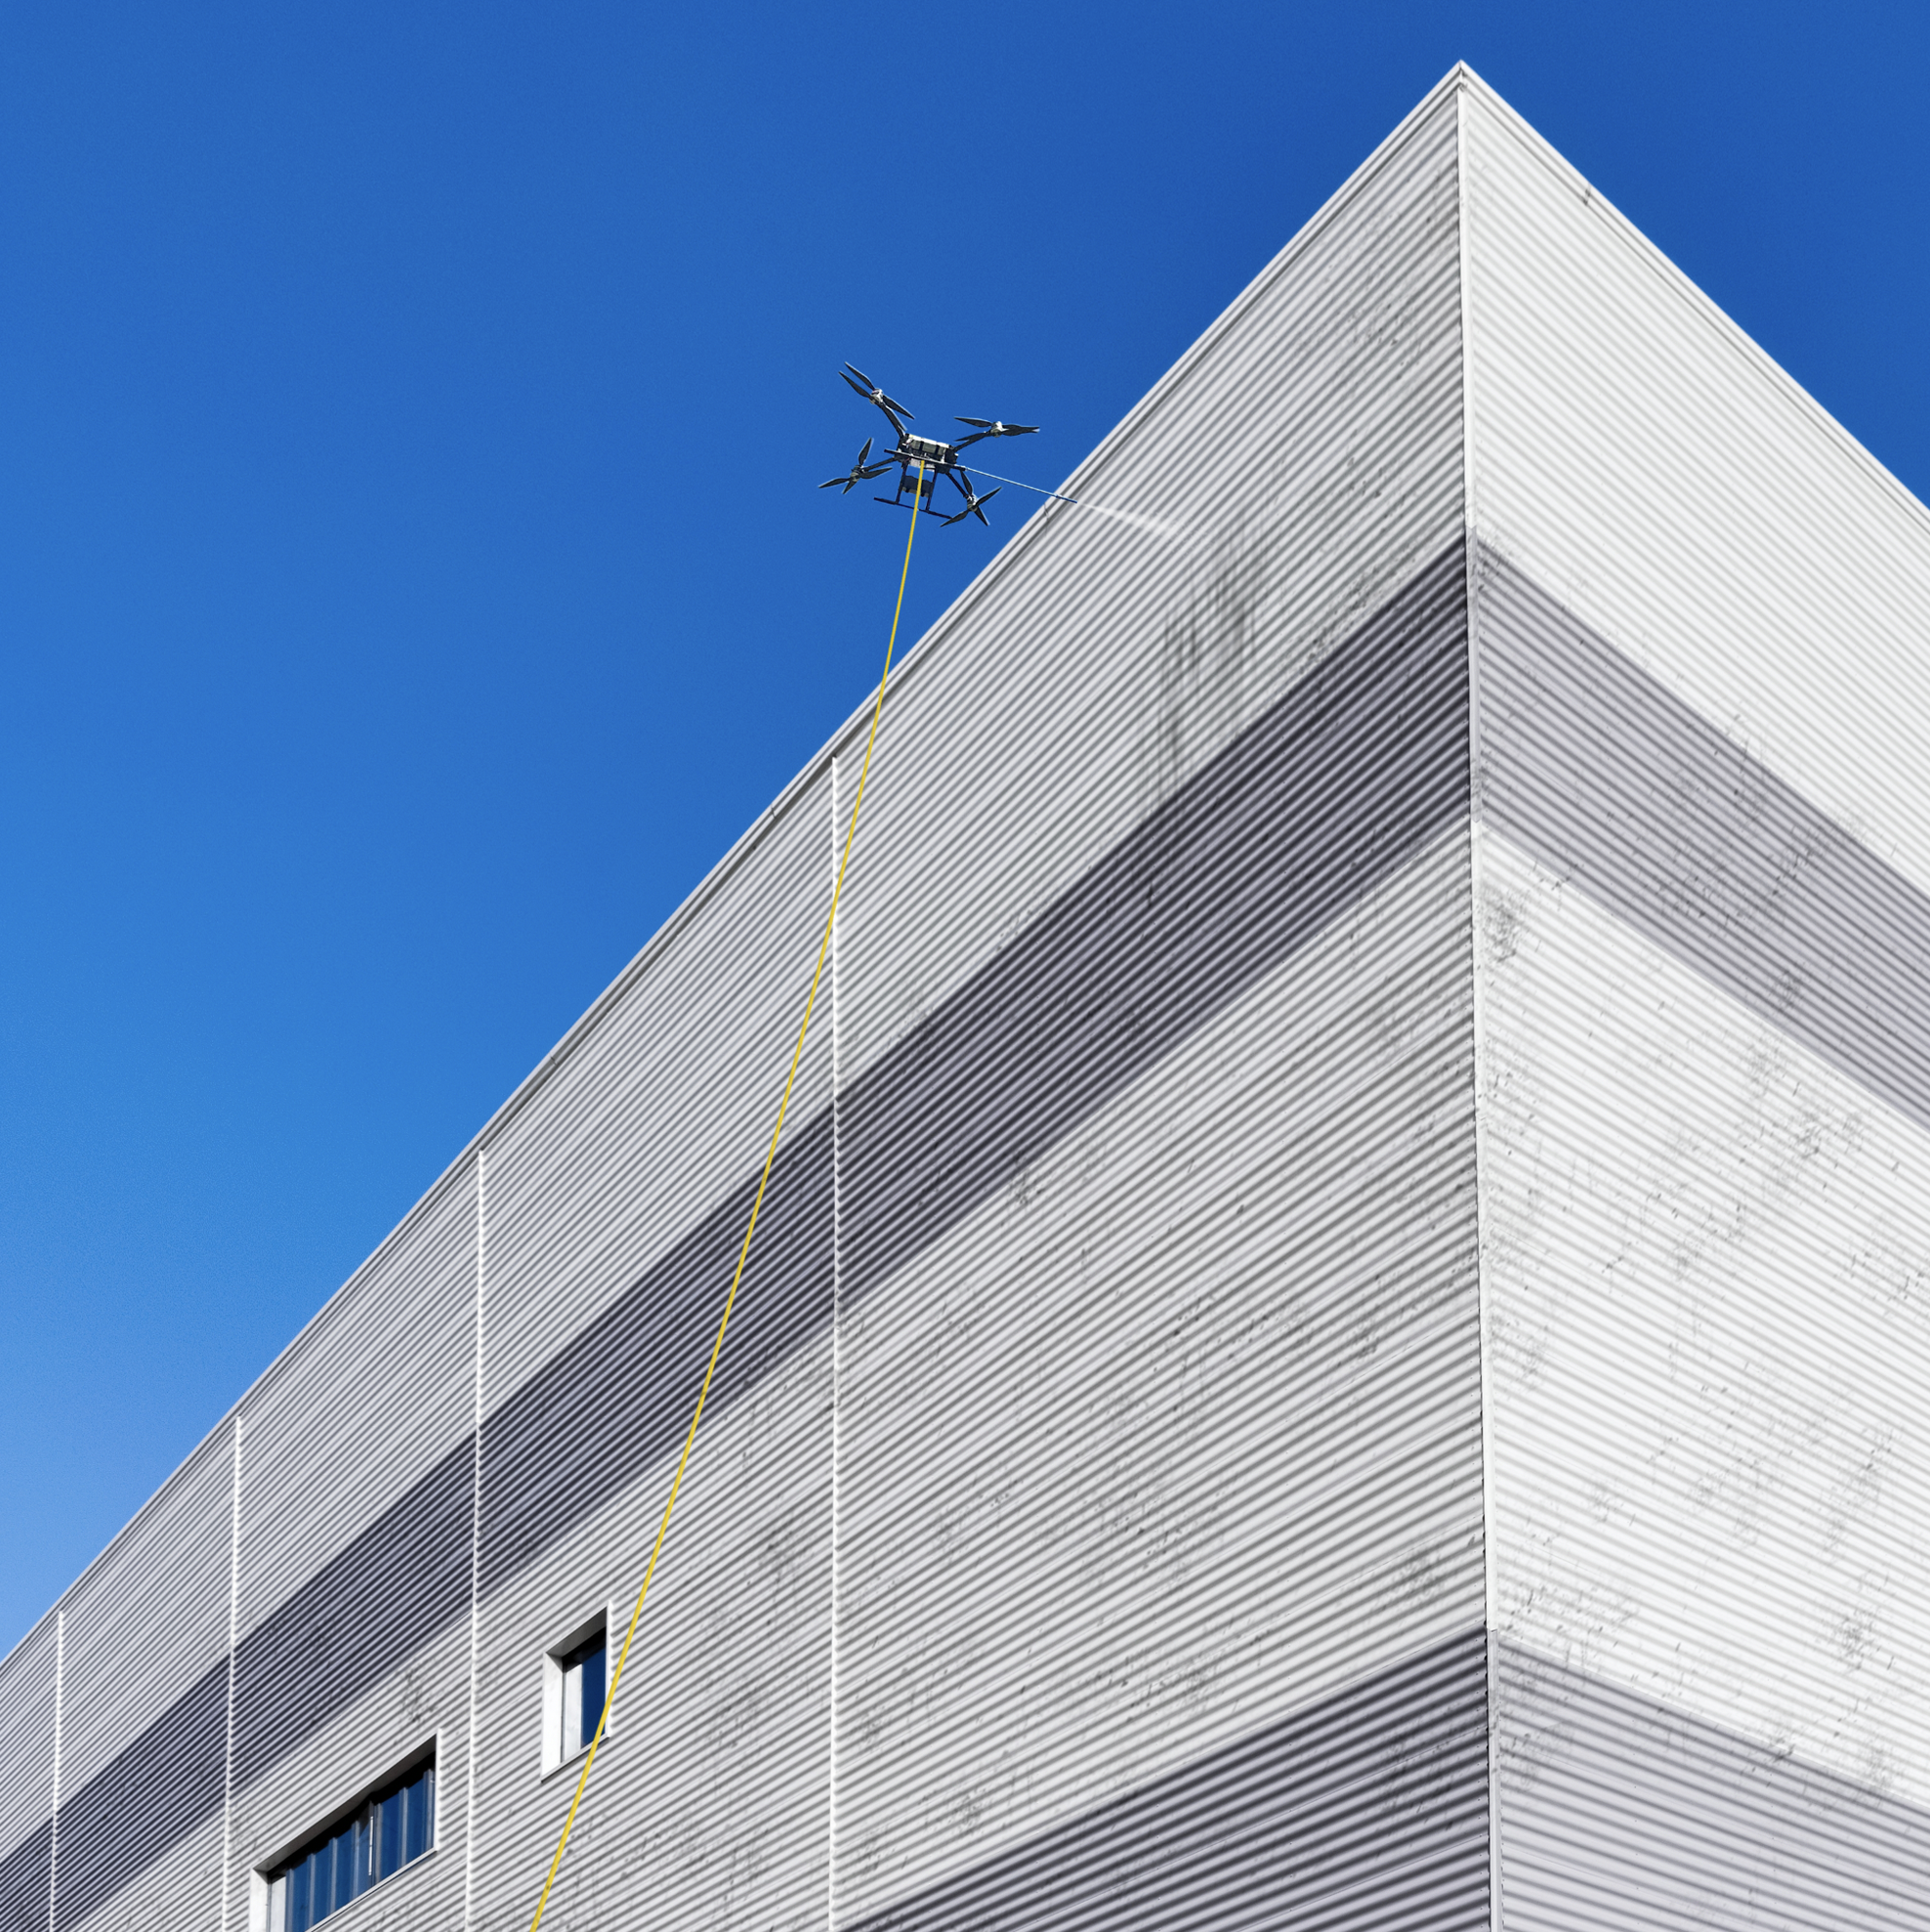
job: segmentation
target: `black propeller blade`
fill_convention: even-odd
[[[867,481],[885,473],[891,466],[889,462],[866,468],[866,461],[872,446],[873,439],[867,438],[860,451],[857,460],[848,476],[828,480],[817,486],[821,488],[841,485],[846,494],[860,481]]]
[[[953,419],[993,437],[1015,436],[1037,433],[1037,427],[1006,423],[992,419],[971,418],[960,416]]]
[[[853,389],[889,412],[913,421],[913,413],[890,397],[864,373],[848,362],[841,373]]]
[[[976,516],[981,523],[988,528],[988,523],[983,514],[982,506],[999,493],[1000,485],[981,496],[968,490],[966,494],[966,504],[958,513],[943,520],[944,525],[955,524],[969,515]]]

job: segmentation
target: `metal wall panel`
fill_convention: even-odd
[[[932,1932],[1136,1927],[1472,1928],[1489,1926],[1488,1669],[1485,1635],[1476,1629],[1219,1748],[1070,1822],[991,1857],[862,1922],[863,1932]]]
[[[153,1926],[181,1927],[184,1932],[212,1932],[220,1923],[222,1873],[223,1823],[217,1799],[217,1810],[204,1814],[196,1804],[196,1821],[183,1833],[157,1820],[154,1839],[135,1845],[110,1844],[110,1860],[104,1866],[90,1859],[85,1869],[75,1869],[75,1886],[67,1886],[66,1834],[63,1820],[53,1916],[55,1932],[147,1932]],[[203,1772],[198,1759],[191,1767],[172,1768],[163,1774],[190,1790]],[[86,1842],[90,1848],[99,1841],[99,1820],[91,1820]],[[92,1911],[84,1909],[89,1900],[99,1900]],[[149,1844],[163,1847],[149,1857]]]
[[[274,1609],[356,1541],[429,1470],[462,1449],[474,1424],[475,1192],[473,1172],[449,1176],[373,1255],[251,1389],[241,1407],[243,1425],[239,1635],[260,1650],[268,1640],[257,1634]],[[466,1542],[469,1507],[465,1481],[461,1528]],[[467,1599],[467,1552],[461,1571]]]
[[[1922,1398],[1930,1373],[1930,1135],[1492,833],[1480,837],[1484,1272],[1489,1310],[1495,1622],[1502,1635],[1556,1660],[1915,1805],[1930,1799],[1930,1469]]]
[[[456,1927],[462,1925],[468,1844],[470,1624],[466,1617],[432,1637],[296,1740],[234,1790],[225,1932],[247,1932],[253,1873],[289,1851],[433,1740],[438,1755],[434,1850],[356,1901],[340,1921],[342,1928]]]
[[[213,1927],[219,1914],[219,1820],[225,1777],[234,1449],[232,1424],[200,1447],[67,1593],[63,1677],[62,1790],[55,1925]]]
[[[1073,491],[1169,521],[1175,540],[1060,511],[1036,520],[920,646],[891,717],[868,846],[854,865],[838,949],[840,1289],[835,1914],[854,1922],[949,1879],[1480,1617],[1482,1593],[1467,874],[1461,839],[1442,830],[1431,862],[1386,876],[1410,828],[1466,817],[1454,96],[1445,86],[1404,127],[1076,477]],[[1444,670],[1365,695],[1373,614],[1402,608],[1386,635],[1440,637]],[[1450,621],[1421,620],[1435,571],[1453,587]]]
[[[1923,1923],[1922,1808],[1930,1789],[1930,1447],[1922,1422],[1930,1335],[1921,1285],[1930,1278],[1930,1049],[1921,992],[1930,969],[1930,829],[1919,746],[1930,713],[1930,516],[1590,188],[1472,78],[1464,99],[1473,627],[1476,658],[1483,1276],[1488,1310],[1493,1622],[1502,1641],[1498,1746],[1501,1913],[1507,1924],[1771,1925]]]
[[[1483,818],[1556,874],[1919,1125],[1930,1130],[1930,899],[1659,683],[1592,632],[1518,570],[1477,545],[1472,569],[1483,735],[1477,781]]]
[[[380,1778],[424,1728],[423,1707],[433,1705],[440,1725],[466,1711],[474,1499],[476,1203],[473,1175],[447,1178],[252,1390],[242,1405],[238,1643],[234,1663],[233,1786],[240,1831],[230,1875],[230,1899],[244,1900],[250,1862],[319,1823],[328,1809]]]
[[[829,768],[826,759],[793,787],[707,891],[698,912],[675,924],[537,1090],[488,1136],[485,1404],[492,1412],[720,1205],[741,1232],[737,1195],[754,1184],[768,1142],[829,903]],[[829,1104],[829,1004],[818,1016],[791,1102],[786,1137],[798,1143]],[[720,1302],[730,1279],[727,1263],[722,1279],[683,1291],[693,1308]]]
[[[823,1329],[735,1402],[707,1412],[570,1852],[544,1922],[562,1932],[646,1921],[656,1927],[733,1922],[786,1929],[821,1926],[824,1909],[829,1577],[829,1337]],[[650,1550],[679,1446],[674,1444],[645,1473],[506,1579],[483,1602],[476,1922],[487,1926],[526,1925],[574,1788],[577,1763],[542,1777],[540,1674],[542,1655],[608,1604],[618,1644]]]
[[[1922,749],[1930,724],[1930,514],[1618,213],[1486,89],[1471,80],[1466,99],[1471,526],[1482,537],[1910,880],[1930,891],[1930,814],[1923,809]]]
[[[1276,259],[1071,478],[1070,492],[1164,522],[1166,533],[1049,504],[1002,551],[917,647],[890,704],[840,923],[839,1078],[854,1080],[1340,642],[1461,533],[1462,494],[1454,96],[1444,83]]]
[[[1482,1585],[1466,834],[1453,828],[1190,1035],[845,1316],[841,1337],[836,1882],[839,1920],[863,1918],[1480,1619]]]
[[[58,1613],[49,1613],[0,1661],[0,1932],[44,1932],[48,1923],[53,1803],[54,1799],[57,1665],[59,1645]]]
[[[1910,1932],[1930,1921],[1930,1813],[1860,1782],[1834,1777],[1775,1748],[1504,1642],[1497,1676],[1498,1824],[1506,1848],[1506,1924],[1516,1932],[1603,1924],[1628,1928],[1720,1928],[1725,1932]]]
[[[829,903],[834,849],[833,774],[826,759],[791,790],[694,914],[678,926],[487,1151],[485,1355],[491,1406],[483,1436],[482,1577],[484,1591],[476,1910],[482,1924],[528,1914],[568,1801],[571,1779],[538,1777],[539,1659],[597,1605],[634,1599],[738,1251]],[[718,1378],[607,1758],[552,1912],[559,1927],[598,1921],[647,1896],[653,1918],[713,1914],[720,1896],[765,1922],[806,1922],[822,1911],[829,1477],[828,1341],[832,1276],[829,984],[820,999]]]

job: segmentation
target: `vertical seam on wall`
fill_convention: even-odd
[[[842,1203],[839,1091],[841,1071],[840,921],[833,915],[830,939],[830,1027],[832,1153],[833,1156],[832,1277],[833,1295],[830,1376],[830,1566],[827,1698],[826,1923],[829,1932],[836,1924],[838,1653],[840,1590],[840,1469],[842,1379],[841,1220]],[[830,762],[830,858],[834,892],[839,859],[839,758],[834,754]]]
[[[231,1541],[231,1576],[222,1852],[218,1923],[225,1932],[230,1918],[230,1880],[233,1850],[232,1810],[235,1721],[236,1654],[238,1638],[238,1595],[240,1510],[242,1475],[242,1414],[238,1410],[233,1417]]]
[[[1486,1749],[1488,1804],[1489,1922],[1494,1932],[1501,1932],[1502,1905],[1497,1762],[1492,1405],[1489,1376],[1489,1321],[1483,1193],[1486,1170],[1483,1137],[1485,1048],[1481,969],[1479,887],[1480,866],[1481,696],[1475,565],[1475,415],[1469,290],[1470,273],[1467,111],[1469,88],[1465,72],[1455,91],[1456,177],[1456,234],[1463,489],[1464,622],[1467,657],[1469,959],[1471,1007],[1478,1396],[1480,1423],[1484,1657],[1486,1676]]]
[[[465,1824],[463,1923],[466,1928],[475,1925],[477,1771],[480,1738],[480,1573],[484,1370],[485,1195],[485,1149],[478,1147],[475,1163],[475,1291],[473,1396],[472,1603],[471,1607]]]
[[[57,1632],[53,1741],[52,1800],[48,1908],[48,1926],[54,1928],[58,1881],[58,1849],[63,1708],[64,1641],[65,1613],[63,1609],[57,1612]]]

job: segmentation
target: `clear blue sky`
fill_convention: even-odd
[[[1063,477],[1456,57],[1467,59],[1919,494],[1930,493],[1930,15],[1920,6],[985,4],[884,7],[438,4],[128,5],[14,0],[0,68],[0,1649],[27,1626],[363,1256],[868,687],[902,524],[813,489],[873,426],[832,374],[848,356],[930,414],[980,408],[1044,424],[1024,473]],[[927,537],[907,616],[921,629],[992,551],[983,530]]]

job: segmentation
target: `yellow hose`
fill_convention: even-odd
[[[569,1838],[623,1673],[637,1625],[663,1544],[732,1315],[807,1036],[858,823],[900,623],[922,489],[914,489],[911,521],[884,667],[879,683],[856,797],[801,1025],[754,1202],[700,1390],[650,1559],[596,1728],[531,1923],[531,1932],[537,1932]],[[921,486],[926,465],[921,461],[917,480]]]

